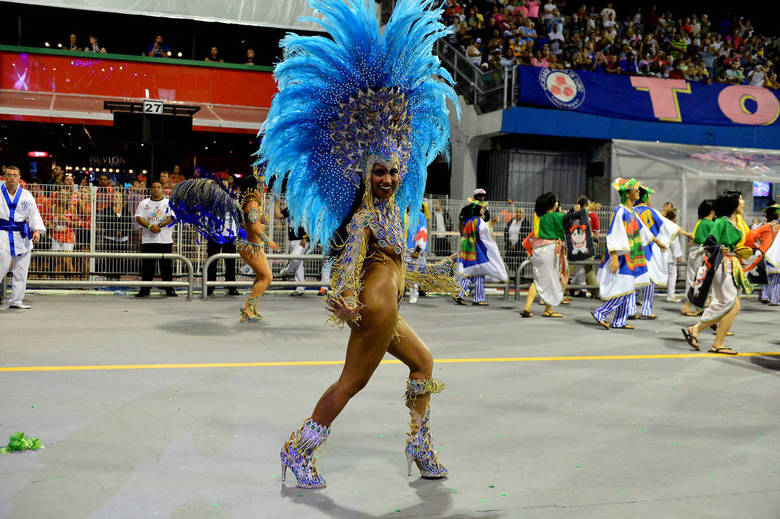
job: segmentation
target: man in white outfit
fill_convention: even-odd
[[[20,186],[21,175],[18,166],[9,166],[6,170],[4,184],[0,185],[0,280],[3,280],[10,270],[13,276],[11,296],[9,300],[9,307],[17,309],[27,309],[31,307],[23,303],[23,301],[33,245],[38,243],[40,238],[40,232],[45,231],[45,227],[33,196],[30,192]]]

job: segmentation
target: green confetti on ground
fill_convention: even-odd
[[[94,439],[98,438],[98,434],[97,436],[96,434],[91,437]]]
[[[487,501],[487,499],[483,498],[481,500],[482,503],[486,503]]]
[[[581,465],[577,465],[574,467],[578,468],[581,468]]]
[[[213,507],[215,507],[219,506],[219,503],[218,502],[215,502],[211,503],[212,508]]]
[[[507,494],[502,492],[503,493],[499,493],[499,496],[507,496]]]
[[[674,445],[677,446],[680,444],[678,442],[674,442]]]
[[[277,473],[273,473],[272,476],[274,478],[278,477],[280,475]]]
[[[626,491],[621,491],[620,493],[623,495],[627,494],[626,493]]]
[[[707,474],[708,477],[713,477],[713,474]]]
[[[489,488],[495,488],[495,486],[493,485],[489,485]]]
[[[379,434],[378,436],[380,439],[385,437],[384,436],[383,434]]]
[[[401,509],[395,509],[395,512],[401,512]]]
[[[449,491],[452,492],[456,492],[456,489],[452,488],[450,488]]]
[[[504,435],[500,434],[499,433],[498,438],[503,438],[503,436]]]
[[[303,497],[303,494],[297,494],[296,497]]]
[[[52,480],[56,479],[56,476],[50,476],[49,479]]]
[[[36,408],[36,406],[34,405],[30,406],[33,408]]]

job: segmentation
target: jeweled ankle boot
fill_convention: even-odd
[[[262,315],[258,313],[257,308],[257,304],[260,298],[259,295],[255,297],[250,297],[245,303],[242,308],[240,312],[241,322],[252,321],[258,321],[262,319]]]
[[[318,473],[314,453],[318,447],[324,443],[330,432],[330,428],[319,424],[309,417],[299,429],[291,434],[290,439],[284,444],[280,453],[281,463],[281,481],[285,483],[287,467],[291,469],[297,480],[297,486],[301,488],[323,488],[327,485],[325,479]]]
[[[409,379],[407,384],[406,403],[412,418],[410,425],[411,431],[407,433],[409,437],[406,442],[405,450],[408,468],[408,475],[411,476],[412,464],[416,464],[423,478],[437,479],[447,477],[449,472],[438,460],[436,453],[433,449],[433,444],[430,432],[430,406],[426,406],[424,417],[419,415],[414,406],[415,399],[420,395],[438,393],[444,388],[444,384],[431,378],[422,380]]]

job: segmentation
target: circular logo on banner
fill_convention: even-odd
[[[575,71],[553,70],[545,68],[540,73],[539,78],[539,82],[547,97],[556,107],[567,109],[575,109],[581,105],[585,98],[585,92],[584,85]]]

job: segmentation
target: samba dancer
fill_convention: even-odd
[[[638,180],[617,178],[611,187],[620,193],[621,203],[614,211],[610,221],[606,239],[606,251],[597,275],[600,288],[600,296],[603,302],[600,306],[592,311],[592,316],[603,328],[634,329],[632,325],[627,324],[627,319],[636,307],[636,289],[644,283],[643,279],[648,277],[647,265],[644,254],[644,247],[654,240],[653,236],[634,212],[634,205],[639,199],[639,189],[642,185]],[[615,312],[611,325],[606,320],[609,314]]]
[[[332,424],[351,398],[366,385],[385,354],[390,353],[409,367],[405,397],[411,420],[405,451],[410,475],[414,463],[424,478],[447,477],[447,469],[437,460],[430,433],[429,395],[441,391],[443,384],[431,378],[434,363],[430,351],[397,311],[405,286],[417,283],[422,290],[456,294],[457,286],[451,274],[454,257],[439,264],[404,265],[405,239],[401,216],[409,208],[413,215],[419,210],[426,182],[427,166],[448,146],[449,126],[446,98],[458,105],[451,78],[431,51],[436,40],[452,32],[439,21],[443,10],[432,0],[399,0],[387,25],[381,31],[372,2],[361,0],[308,0],[324,20],[318,22],[332,37],[288,35],[281,42],[284,58],[273,71],[279,87],[263,128],[259,159],[266,162],[268,175],[288,176],[287,203],[293,225],[303,225],[313,245],[321,242],[332,259],[331,290],[327,300],[332,322],[350,326],[345,362],[338,380],[325,391],[312,413],[281,447],[282,482],[289,467],[301,488],[323,488],[327,483],[316,467],[315,452],[328,438]]]
[[[723,192],[715,201],[714,207],[717,218],[714,223],[710,234],[720,246],[721,260],[716,269],[710,290],[710,302],[704,310],[698,323],[688,328],[682,328],[683,337],[694,349],[699,350],[701,346],[698,341],[699,333],[712,325],[717,325],[716,337],[709,351],[713,353],[736,355],[737,351],[724,345],[724,340],[740,310],[739,292],[740,288],[749,294],[753,289],[743,271],[737,254],[745,254],[749,256],[752,251],[744,246],[749,230],[743,219],[744,209],[744,200],[740,192],[728,190]]]
[[[277,253],[281,248],[265,233],[266,217],[263,210],[263,194],[256,190],[249,190],[239,203],[220,181],[209,178],[188,179],[177,184],[172,193],[170,203],[179,221],[194,225],[200,234],[218,243],[236,242],[236,248],[240,256],[255,271],[255,278],[249,297],[242,307],[240,317],[242,322],[260,321],[263,317],[257,310],[258,301],[272,281],[272,273],[263,247],[264,243]]]
[[[641,317],[645,319],[656,319],[656,315],[652,313],[653,308],[655,291],[656,286],[667,287],[669,258],[668,247],[672,240],[676,238],[680,231],[679,226],[666,218],[650,206],[653,190],[647,186],[640,186],[639,191],[639,200],[634,210],[639,217],[654,237],[653,241],[645,246],[644,252],[648,270],[647,275],[649,282],[644,286]],[[640,318],[636,314],[633,318]]]
[[[563,222],[564,214],[559,211],[559,205],[556,195],[551,192],[538,196],[535,202],[531,260],[533,268],[533,283],[529,288],[525,307],[521,313],[521,317],[532,317],[531,307],[538,292],[545,307],[543,317],[562,318],[562,314],[554,311],[552,307],[560,305],[562,301],[567,280],[568,269],[564,242],[565,238]]]
[[[713,206],[714,200],[703,200],[698,207],[698,220],[693,231],[693,243],[689,249],[688,253],[686,269],[685,302],[680,311],[683,315],[695,317],[702,313],[702,309],[691,310],[691,303],[687,296],[688,292],[694,285],[696,280],[697,268],[704,254],[704,244],[711,231],[715,217],[715,212]]]

